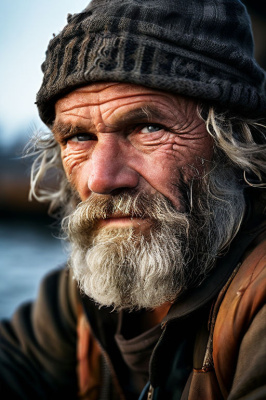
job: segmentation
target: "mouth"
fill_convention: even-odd
[[[97,225],[98,228],[107,228],[105,227],[112,228],[124,228],[128,227],[141,228],[139,229],[145,228],[151,225],[151,220],[148,218],[142,218],[137,216],[127,215],[114,214],[114,215],[106,217],[108,218],[98,220]]]

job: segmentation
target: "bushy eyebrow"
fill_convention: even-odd
[[[161,111],[155,107],[147,105],[147,106],[142,107],[131,110],[127,113],[121,118],[121,123],[125,124],[129,124],[141,122],[151,122],[154,120],[159,121],[159,120],[163,122],[167,119],[166,114]],[[120,120],[117,122],[120,123]]]
[[[74,126],[68,123],[67,124],[62,122],[56,122],[53,126],[52,131],[54,135],[56,141],[60,142],[64,140],[64,139],[68,137],[77,135],[79,133],[84,132],[84,128],[83,128],[79,126]]]

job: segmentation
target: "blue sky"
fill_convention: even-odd
[[[49,41],[52,37],[53,33],[57,34],[62,29],[66,23],[67,14],[78,12],[85,8],[90,0],[1,0],[0,5],[0,53],[1,57],[0,78],[0,85],[1,89],[0,98],[0,140],[1,144],[10,143],[16,140],[20,128],[30,131],[43,126],[39,118],[35,104],[35,98],[42,81],[42,75],[40,67],[44,59],[46,49]]]

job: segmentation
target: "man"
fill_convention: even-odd
[[[266,105],[265,74],[254,60],[250,23],[245,7],[238,0],[216,1],[136,0],[118,1],[93,0],[83,12],[69,17],[68,24],[60,34],[51,39],[43,66],[44,79],[36,100],[40,116],[54,134],[38,139],[40,154],[33,165],[31,194],[40,200],[51,200],[51,211],[61,211],[63,232],[71,247],[69,267],[55,271],[43,281],[36,303],[22,306],[10,322],[3,322],[1,329],[1,398],[46,399],[63,398],[106,399],[265,399],[265,296],[263,274],[265,263],[265,195],[263,190],[265,179],[265,113]],[[55,166],[58,170],[60,185],[58,191],[50,193],[39,185],[46,172]]]

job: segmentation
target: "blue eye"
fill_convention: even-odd
[[[70,138],[69,140],[75,142],[81,142],[93,140],[91,136],[91,135],[85,133],[83,134],[78,134]]]
[[[160,129],[164,129],[161,126],[157,125],[149,125],[145,126],[139,131],[144,134],[156,132],[162,130]]]

